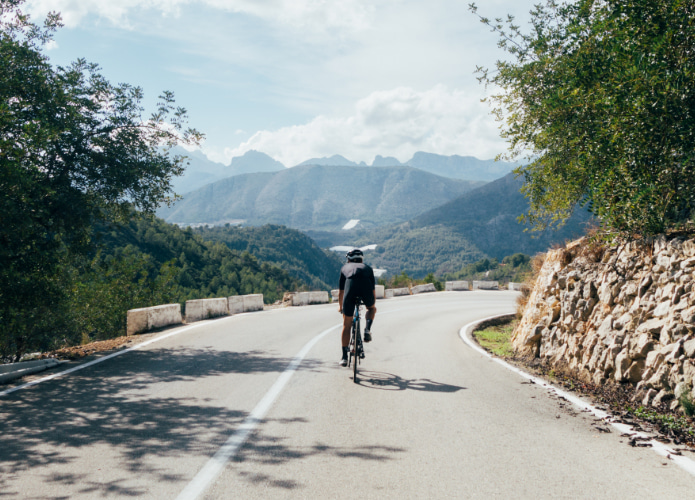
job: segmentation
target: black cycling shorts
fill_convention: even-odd
[[[343,299],[343,314],[349,316],[353,316],[357,299],[360,298],[366,307],[372,307],[375,302],[375,295],[374,290],[368,287],[357,287],[351,279],[346,280]]]

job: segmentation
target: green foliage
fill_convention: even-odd
[[[498,61],[494,72],[480,68],[480,81],[501,91],[491,98],[498,119],[503,122],[503,134],[509,141],[511,158],[527,152],[532,162],[515,171],[525,179],[523,191],[532,204],[525,219],[538,228],[562,224],[579,203],[588,206],[607,231],[650,236],[687,222],[695,207],[695,57],[695,5],[681,0],[628,0],[617,2],[578,1],[570,3],[548,0],[531,11],[531,31],[525,35],[512,19],[480,19],[500,35],[500,45],[511,55],[511,59]]]
[[[75,262],[90,250],[89,237],[94,220],[124,218],[134,206],[149,213],[167,199],[171,178],[183,171],[183,157],[168,157],[167,149],[179,143],[196,144],[202,137],[197,131],[185,128],[186,111],[174,105],[173,95],[167,91],[162,95],[156,112],[146,119],[143,114],[141,89],[126,84],[112,85],[101,75],[96,65],[79,60],[67,67],[53,67],[41,50],[61,24],[59,14],[49,14],[43,27],[35,25],[18,9],[23,0],[0,0],[0,175],[0,355],[19,355],[27,349],[47,348],[59,341],[71,341],[74,333],[70,311]]]
[[[100,239],[107,253],[119,259],[123,253],[137,252],[152,260],[154,267],[145,266],[148,271],[150,280],[163,279],[161,275],[174,274],[166,280],[171,283],[169,295],[174,301],[182,302],[186,300],[256,293],[263,293],[266,302],[273,302],[282,298],[284,291],[298,289],[301,283],[276,266],[259,260],[247,251],[233,250],[221,242],[207,241],[196,231],[189,229],[184,230],[155,218],[134,216],[129,222],[113,231],[105,232]]]
[[[691,417],[695,416],[695,402],[691,396],[690,391],[686,391],[681,394],[679,398],[680,403],[686,416]]]
[[[438,291],[442,291],[444,290],[444,286],[442,282],[438,279],[437,279],[433,273],[428,273],[422,280],[423,283],[430,283],[434,284],[436,290]]]
[[[222,242],[231,249],[241,251],[248,251],[261,261],[273,263],[304,282],[313,289],[328,290],[337,288],[339,275],[342,264],[341,259],[333,252],[321,250],[308,236],[299,231],[282,226],[272,225],[265,225],[261,227],[237,227],[227,225],[211,228],[204,227],[196,229],[196,233],[201,235],[206,240]]]
[[[494,326],[478,331],[474,332],[475,338],[482,347],[496,355],[502,357],[512,357],[514,352],[511,342],[511,338],[516,322],[498,326]]]
[[[504,283],[513,282],[524,282],[526,278],[532,271],[531,262],[531,258],[527,255],[521,253],[517,253],[510,256],[504,257],[500,263],[497,259],[491,259],[485,258],[465,266],[458,272],[448,275],[446,279],[457,280],[486,280],[499,281]]]
[[[663,414],[653,409],[647,408],[641,406],[635,409],[629,407],[628,410],[634,413],[638,417],[658,425],[662,429],[667,430],[671,429],[685,432],[691,436],[695,436],[695,429],[692,425],[692,422],[687,418],[670,414]]]

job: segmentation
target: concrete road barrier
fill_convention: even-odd
[[[385,292],[385,298],[388,298],[400,296],[410,295],[410,289],[408,288],[396,288],[394,289],[386,289]]]
[[[328,292],[324,291],[313,291],[309,292],[310,296],[309,303],[312,304],[325,304],[329,302]]]
[[[376,299],[381,299],[385,298],[385,287],[382,285],[376,285],[375,288]]]
[[[509,282],[508,287],[509,290],[516,291],[520,291],[527,286],[525,283],[523,283]]]
[[[237,314],[244,312],[243,303],[243,296],[236,295],[238,296],[231,296],[227,298],[228,302],[228,310],[230,315]]]
[[[333,302],[338,301],[339,297],[339,290],[331,290],[331,295]]]
[[[469,285],[468,281],[447,281],[445,284],[445,291],[469,291]]]
[[[416,285],[411,288],[411,292],[414,296],[416,294],[432,292],[436,292],[436,289],[433,283],[430,283],[426,284]]]
[[[328,292],[324,291],[313,291],[309,292],[297,292],[292,295],[292,306],[303,306],[315,304],[324,304],[329,303]]]
[[[215,317],[223,316],[228,314],[228,298],[212,298],[210,299],[199,299],[186,301],[185,310],[185,314],[186,322],[189,323]]]
[[[9,382],[27,375],[43,371],[62,363],[62,362],[52,358],[45,359],[0,365],[0,384]]]
[[[252,294],[248,295],[243,295],[243,308],[244,312],[262,311],[264,307],[263,294]]]
[[[473,281],[473,290],[499,290],[499,281]]]
[[[127,311],[127,335],[132,335],[145,332],[153,329],[182,323],[181,307],[180,304],[168,304],[151,307],[134,309]]]

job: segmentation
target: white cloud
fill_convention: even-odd
[[[365,0],[342,0],[338,2],[327,2],[323,0],[116,0],[29,0],[28,5],[31,14],[43,15],[50,11],[60,11],[68,28],[76,26],[87,16],[92,15],[103,18],[120,27],[127,28],[132,24],[128,15],[137,10],[149,9],[159,11],[164,15],[178,15],[181,6],[197,4],[226,12],[251,15],[281,26],[286,26],[299,30],[309,30],[305,33],[317,32],[321,33],[338,31],[349,34],[358,32],[370,25],[374,9],[372,2]],[[399,0],[387,0],[390,3]]]
[[[318,116],[306,124],[287,127],[272,131],[260,131],[236,148],[226,148],[225,161],[253,149],[262,151],[289,166],[295,165],[309,158],[340,154],[354,161],[363,161],[370,163],[377,154],[397,157],[401,161],[407,161],[417,150],[448,155],[456,154],[476,156],[480,158],[491,158],[505,149],[505,143],[499,136],[496,121],[490,116],[487,105],[480,103],[478,95],[469,95],[460,90],[449,90],[446,86],[439,85],[425,92],[418,92],[410,88],[398,88],[388,91],[375,92],[358,102],[350,116],[336,117]]]

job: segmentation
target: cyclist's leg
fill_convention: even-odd
[[[349,343],[351,327],[352,327],[353,316],[343,315],[343,323],[342,334],[341,339],[343,347],[347,347]]]
[[[367,338],[367,333],[370,333],[368,337],[370,342],[371,338],[371,326],[377,311],[375,304],[375,298],[372,294],[366,296],[363,300],[367,309],[365,316],[365,341]]]

